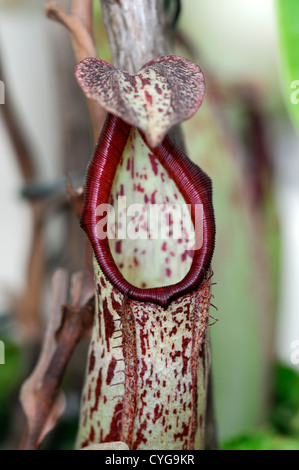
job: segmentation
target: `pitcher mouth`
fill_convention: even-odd
[[[92,245],[97,262],[104,274],[114,287],[118,289],[123,295],[133,300],[152,303],[167,309],[169,304],[177,298],[196,290],[204,280],[212,259],[215,241],[215,224],[212,200],[212,186],[210,178],[196,165],[188,158],[168,135],[158,147],[153,148],[146,144],[150,150],[156,157],[174,182],[191,209],[190,213],[193,224],[195,219],[195,208],[199,203],[203,208],[201,248],[194,250],[192,263],[188,272],[180,282],[160,287],[141,288],[133,285],[127,281],[120,271],[112,255],[108,238],[99,239],[96,230],[96,209],[101,204],[108,204],[115,175],[130,133],[131,126],[115,115],[108,114],[106,121],[87,172],[84,206],[81,219],[81,226],[87,234]],[[145,140],[144,135],[140,132],[141,137]],[[195,237],[199,236],[195,229]]]

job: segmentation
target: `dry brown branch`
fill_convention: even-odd
[[[60,9],[56,2],[49,1],[46,6],[46,13],[47,17],[63,24],[71,33],[75,54],[78,62],[87,57],[93,57],[97,56],[96,47],[90,30],[86,28],[88,14],[88,10],[82,6],[89,7],[90,1],[82,2],[81,8],[74,7],[73,12],[82,14],[83,18],[75,16],[70,16]]]
[[[45,269],[44,231],[44,216],[43,205],[38,202],[31,203],[32,217],[32,238],[26,272],[26,286],[23,292],[17,296],[13,295],[14,305],[14,315],[17,319],[19,325],[20,335],[27,345],[40,341],[42,336],[41,300],[44,279]]]
[[[75,294],[73,296],[73,301],[74,305],[84,305],[88,300],[94,293],[94,285],[93,262],[92,263],[93,253],[92,248],[88,238],[84,234],[84,264],[82,272],[80,272],[80,278],[77,279],[77,298]],[[83,207],[83,203],[84,189],[83,187],[76,189],[72,188],[71,180],[67,177],[67,192],[72,205],[73,211],[78,218],[79,219],[81,215]]]
[[[72,16],[79,19],[85,27],[89,33],[92,38],[93,36],[93,20],[92,22],[93,14],[93,0],[84,0],[86,1],[78,0],[73,0]]]
[[[20,398],[27,419],[28,431],[28,436],[35,435],[37,446],[43,437],[46,429],[50,430],[46,420],[40,424],[43,419],[40,415],[40,404],[37,398],[38,393],[42,388],[42,384],[48,368],[55,353],[57,346],[55,337],[56,333],[59,329],[62,322],[62,314],[61,305],[65,304],[67,300],[67,274],[63,271],[58,271],[53,278],[53,305],[39,361],[34,371],[22,386]],[[62,413],[64,408],[61,394],[59,400]],[[54,408],[52,404],[47,414],[47,419],[50,414],[50,410]],[[36,427],[39,432],[37,436]],[[56,415],[58,414],[56,409]]]
[[[40,358],[34,371],[23,385],[20,398],[27,420],[27,427],[19,449],[34,450],[38,448],[44,437],[54,426],[64,409],[64,397],[59,387],[71,355],[76,345],[79,341],[88,337],[92,328],[94,307],[93,299],[89,298],[85,305],[81,306],[73,304],[72,306],[66,305],[68,288],[67,275],[65,271],[59,270],[53,278],[53,306]],[[82,287],[85,291],[83,277],[76,276],[72,278],[73,288],[73,299],[78,305],[78,300],[82,298],[80,294]]]
[[[93,36],[92,23],[92,0],[81,1],[75,0],[73,2],[72,16],[68,15],[58,6],[56,2],[50,1],[46,4],[46,13],[47,17],[62,24],[70,31],[74,50],[77,62],[82,60],[87,57],[97,57],[97,51]],[[93,100],[87,99],[88,103],[93,130],[94,136],[94,141],[96,142],[100,134],[106,115],[106,111],[102,108]]]
[[[22,386],[20,399],[27,419],[27,429],[23,437],[20,449],[37,449],[45,436],[55,425],[58,419],[63,412],[65,403],[64,396],[59,389],[60,384],[71,355],[77,343],[81,340],[89,337],[93,321],[94,303],[93,299],[94,293],[94,287],[92,267],[92,250],[86,236],[83,272],[73,274],[71,280],[71,305],[67,305],[69,287],[67,273],[63,270],[58,270],[53,279],[53,304],[39,361],[32,374]],[[83,189],[74,190],[69,179],[67,179],[67,191],[75,214],[80,217],[83,201]]]
[[[16,120],[15,114],[12,108],[10,97],[6,96],[6,102],[5,106],[2,106],[1,109],[5,124],[9,134],[11,138],[11,142],[14,148],[15,154],[24,180],[28,181],[36,176],[36,170],[33,157],[29,148],[26,140]],[[0,61],[0,75],[3,79],[3,73]]]
[[[20,295],[16,296],[13,291],[10,295],[14,306],[13,312],[18,322],[21,337],[25,342],[30,343],[40,340],[41,333],[40,300],[42,287],[44,267],[42,219],[43,215],[41,206],[37,203],[31,203],[32,214],[33,236],[28,260],[27,273],[27,284],[24,292]],[[37,171],[34,158],[26,137],[18,120],[10,96],[6,96],[6,104],[1,109],[5,124],[12,144],[14,149],[14,154],[23,178],[26,183],[37,177]],[[0,75],[5,81],[3,67],[0,59]]]
[[[67,193],[71,202],[74,214],[76,215],[79,220],[80,217],[82,212],[83,206],[84,187],[81,187],[77,189],[74,189],[71,182],[71,179],[67,175],[66,181],[66,185]]]

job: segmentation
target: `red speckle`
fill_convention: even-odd
[[[157,192],[158,192],[156,189],[151,195],[151,204],[155,204],[156,202],[155,197]]]
[[[173,361],[173,363],[176,359],[176,358],[181,356],[181,351],[175,351],[171,356],[171,357]]]
[[[172,269],[168,268],[166,270],[166,275],[167,277],[171,277],[171,270]]]
[[[193,254],[194,254],[193,250],[186,250],[181,256],[181,260],[184,262],[187,258],[188,255],[191,258],[193,258]]]
[[[122,416],[121,410],[122,412],[123,407],[122,403],[118,403],[115,407],[113,415],[113,419],[112,419],[109,432],[105,437],[102,442],[109,442],[118,441],[120,440],[121,428],[120,424]]]
[[[151,94],[147,91],[145,91],[145,97],[147,102],[152,106],[152,102],[153,102]]]
[[[162,245],[162,251],[167,251],[167,242],[164,242]]]
[[[102,370],[100,369],[97,379],[97,382],[95,392],[95,401],[94,405],[90,410],[90,419],[95,410],[96,412],[98,408],[99,399],[101,394],[102,380]]]
[[[141,183],[138,183],[137,188],[136,188],[138,192],[144,193],[145,189],[141,186]]]
[[[145,419],[141,424],[139,430],[138,428],[136,439],[134,443],[133,442],[132,450],[134,450],[138,449],[138,446],[143,442],[145,445],[147,442],[147,440],[143,434],[143,430],[146,430],[147,426],[147,422]]]
[[[171,226],[172,224],[173,226],[173,221],[172,214],[170,213],[168,214],[166,214],[166,221],[167,225]]]
[[[116,242],[115,249],[117,254],[121,254],[122,252],[122,242],[123,241],[119,240]]]
[[[140,77],[142,81],[142,87],[144,87],[146,85],[151,85],[151,80],[148,78],[142,78],[144,77],[140,75]]]
[[[94,352],[92,349],[89,361],[89,366],[88,371],[89,375],[94,369],[95,363],[95,357]]]
[[[173,334],[176,335],[177,331],[177,326],[174,326],[170,332],[169,333],[170,338]],[[174,347],[174,344],[173,345]]]
[[[150,160],[153,173],[157,176],[158,174],[158,163],[156,158],[155,155],[151,154],[149,154],[149,156]]]
[[[120,312],[120,311],[122,307],[120,302],[115,298],[115,294],[113,293],[112,293],[111,300],[113,310]]]
[[[147,370],[147,368],[145,360],[142,357],[141,362],[142,366],[140,374],[140,377],[143,378],[145,374],[145,373]]]
[[[182,374],[183,376],[186,374],[187,370],[188,362],[189,358],[185,355],[186,350],[188,345],[191,340],[192,339],[183,337],[182,340],[182,344],[183,362]]]
[[[103,302],[103,308],[104,318],[105,330],[107,347],[108,351],[110,350],[109,345],[109,340],[112,336],[115,330],[115,325],[113,319],[113,317],[108,307],[107,301],[106,297]]]
[[[187,437],[189,432],[189,427],[186,423],[182,423],[183,429],[181,433],[174,434],[174,440],[181,439],[179,440],[183,440],[183,438]]]
[[[107,373],[107,377],[106,381],[107,385],[111,385],[110,384],[114,376],[115,368],[117,364],[117,362],[115,358],[113,356],[112,359],[109,364]]]
[[[158,419],[162,417],[163,413],[163,405],[161,405],[161,409],[157,403],[154,410],[154,418],[152,420],[154,425]]]
[[[81,444],[81,448],[83,448],[87,446],[88,446],[89,442],[88,438],[87,440],[86,440]]]
[[[89,442],[91,442],[89,443],[94,442],[95,436],[95,432],[93,426],[91,426],[89,437]]]
[[[158,83],[156,83],[155,88],[155,89],[158,94],[162,94],[162,90],[159,86]]]

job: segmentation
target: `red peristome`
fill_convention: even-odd
[[[158,147],[150,149],[174,181],[178,189],[191,209],[191,217],[193,224],[195,220],[195,205],[201,204],[203,208],[203,242],[200,249],[195,250],[191,267],[184,279],[175,284],[154,288],[138,288],[129,283],[121,274],[111,254],[108,237],[101,240],[97,237],[96,228],[96,208],[101,204],[108,204],[111,191],[117,168],[119,164],[130,133],[131,126],[126,123],[116,116],[109,114],[107,118],[93,157],[88,169],[87,175],[84,207],[81,220],[81,226],[86,232],[92,244],[96,259],[107,278],[121,293],[131,299],[146,302],[151,302],[165,308],[175,299],[198,288],[203,281],[210,264],[214,249],[215,235],[215,225],[212,201],[212,187],[210,178],[182,152],[168,135]]]

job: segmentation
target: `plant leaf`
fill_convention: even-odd
[[[204,77],[200,67],[186,59],[175,56],[168,56],[155,59],[149,62],[135,75],[131,75],[127,72],[117,70],[107,62],[94,58],[86,58],[76,66],[76,77],[79,84],[87,96],[98,101],[103,108],[144,132],[150,146],[155,147],[159,145],[170,128],[191,117],[197,110],[201,104],[204,96],[205,88]]]

